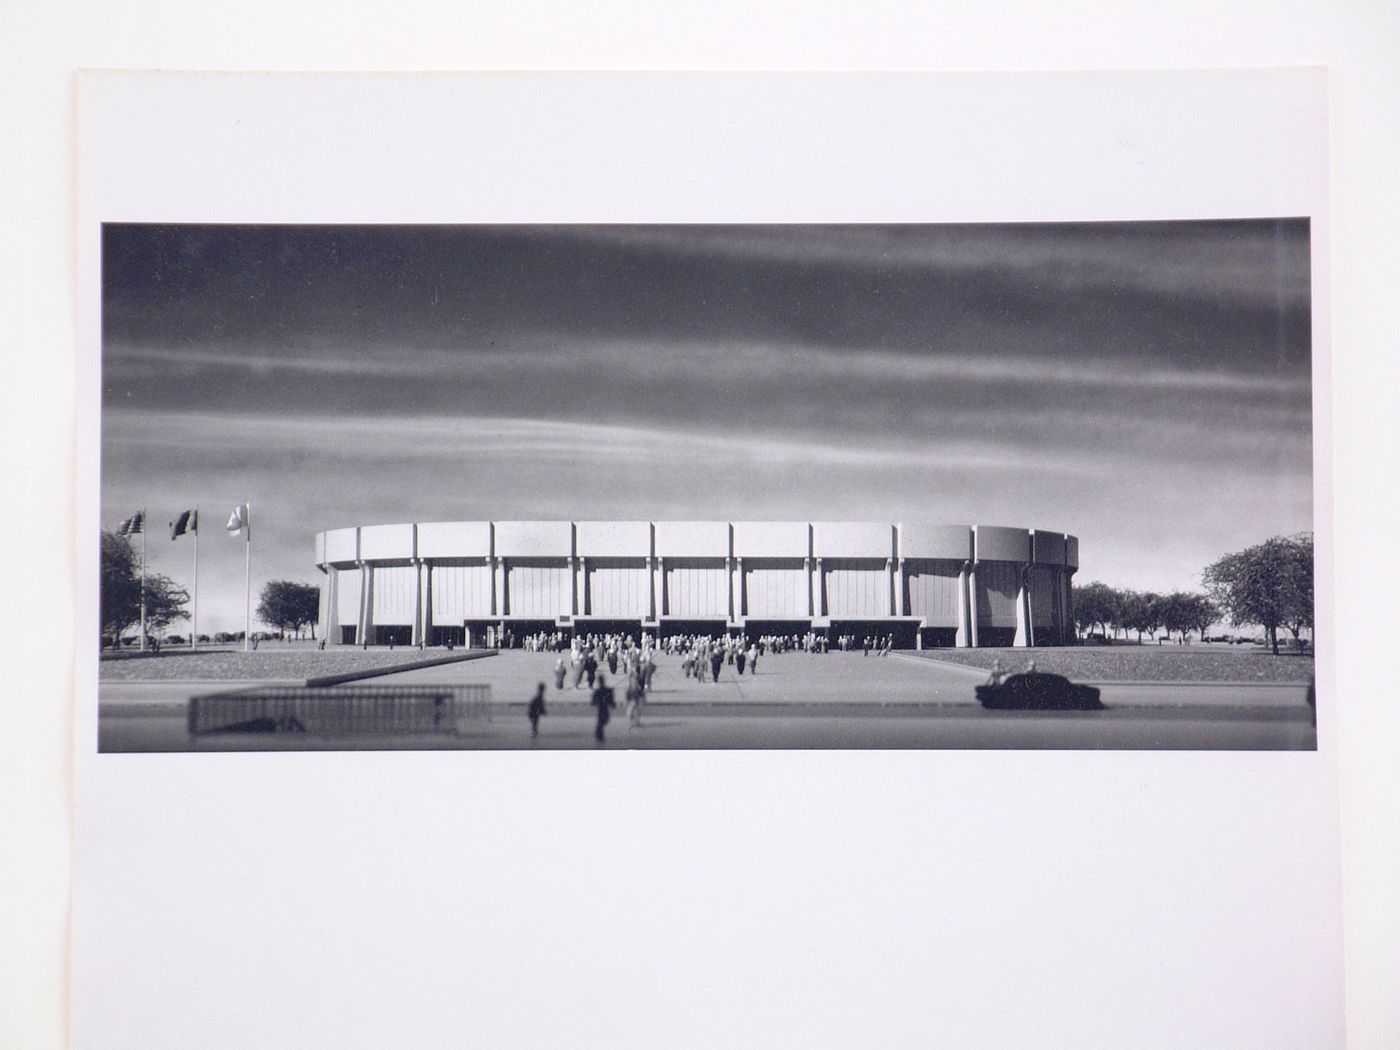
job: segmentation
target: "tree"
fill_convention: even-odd
[[[101,535],[100,611],[102,634],[118,646],[124,631],[140,622],[142,591],[139,557],[128,538],[104,530]],[[163,575],[147,573],[145,584],[146,627],[148,634],[158,632],[174,622],[188,617],[185,607],[189,600],[188,592]]]
[[[1184,603],[1182,620],[1187,630],[1195,630],[1201,635],[1201,641],[1205,642],[1205,635],[1210,626],[1220,618],[1219,610],[1209,597],[1203,594],[1194,593],[1183,595]]]
[[[1129,590],[1120,593],[1121,612],[1119,617],[1124,628],[1137,631],[1139,644],[1144,633],[1153,634],[1162,624],[1163,600],[1161,596],[1152,592],[1137,592]]]
[[[262,588],[257,614],[260,621],[283,632],[290,630],[299,634],[301,628],[308,626],[314,627],[319,618],[319,587],[288,581],[270,581]]]
[[[113,639],[113,645],[120,645],[120,636],[130,625],[139,621],[140,611],[140,580],[135,551],[127,539],[112,532],[102,531],[101,538],[100,613],[102,637]]]
[[[1292,634],[1295,644],[1301,642],[1301,632],[1304,628],[1311,630],[1314,624],[1314,610],[1313,537],[1309,532],[1292,538],[1295,546],[1287,588],[1291,597],[1281,622]]]
[[[1178,633],[1184,643],[1188,633],[1193,630],[1199,631],[1204,641],[1204,633],[1218,617],[1218,611],[1207,596],[1195,593],[1173,592],[1161,600],[1162,625],[1170,632]]]
[[[1263,543],[1223,557],[1204,570],[1203,579],[1211,595],[1230,618],[1232,625],[1256,624],[1264,627],[1274,654],[1278,653],[1278,627],[1288,627],[1297,638],[1299,631],[1313,624],[1313,545],[1311,533],[1293,537],[1274,537]]]
[[[1096,625],[1102,628],[1106,635],[1109,624],[1116,624],[1120,618],[1121,596],[1113,588],[1096,581],[1082,587],[1073,587],[1072,596],[1075,621],[1080,630],[1086,633]]]

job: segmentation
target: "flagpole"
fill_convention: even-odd
[[[143,653],[147,648],[146,613],[146,535],[147,531],[146,510],[140,511],[142,540],[141,549],[140,619],[139,648]]]
[[[193,583],[190,649],[195,649],[197,636],[198,559],[199,534],[198,517],[198,507],[194,511],[194,550]]]
[[[245,651],[249,651],[251,644],[251,504],[245,502],[244,506],[246,519],[245,524],[245,638],[244,645]]]

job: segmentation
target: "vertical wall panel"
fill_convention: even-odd
[[[415,567],[411,565],[379,565],[374,568],[373,603],[373,621],[376,626],[405,625],[411,626],[414,622],[417,597],[417,573]]]
[[[485,618],[491,616],[491,570],[488,563],[473,565],[434,565],[432,571],[432,617],[434,624],[439,626],[460,625],[463,620]]]
[[[588,615],[599,617],[614,617],[630,619],[644,619],[648,617],[650,598],[650,578],[646,567],[619,562],[598,564],[592,559],[588,560]]]
[[[1055,620],[1056,583],[1057,571],[1053,567],[1036,565],[1031,568],[1031,599],[1032,621],[1037,628],[1049,628],[1054,626]]]
[[[336,570],[338,594],[337,605],[337,617],[341,626],[356,626],[359,620],[362,585],[361,571],[358,567],[352,569]]]
[[[1019,566],[1013,563],[1001,562],[979,562],[976,567],[977,591],[976,605],[978,621],[982,626],[1016,628],[1016,601],[1019,591]]]
[[[828,560],[824,569],[828,614],[833,617],[876,617],[889,615],[888,576],[884,565],[875,568]]]
[[[696,562],[674,562],[668,558],[666,565],[666,599],[668,604],[666,614],[673,617],[722,618],[728,615],[728,572],[723,566],[712,566]]]
[[[927,627],[957,627],[959,623],[959,573],[962,563],[958,561],[913,559],[906,563],[910,615],[927,619]]]
[[[509,615],[554,619],[571,611],[571,582],[569,566],[509,564],[508,575]]]
[[[751,568],[745,567],[745,583],[747,594],[747,616],[753,618],[781,618],[790,619],[807,617],[807,573],[803,567],[786,568],[762,567]]]

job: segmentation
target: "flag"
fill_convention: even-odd
[[[197,533],[198,527],[197,510],[187,510],[179,515],[176,520],[170,523],[172,541],[187,533]]]
[[[117,530],[118,534],[125,536],[142,534],[144,530],[144,512],[138,512],[130,518],[123,521],[119,526]]]
[[[250,515],[248,505],[244,503],[238,505],[233,509],[226,527],[229,532],[236,535],[246,529],[249,537],[251,533]]]

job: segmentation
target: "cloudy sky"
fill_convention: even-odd
[[[103,243],[102,523],[108,529],[143,506],[159,527],[189,506],[201,509],[200,629],[241,627],[243,547],[222,528],[235,502],[254,504],[254,592],[266,578],[319,582],[311,538],[320,529],[380,522],[495,518],[838,519],[1007,524],[1067,531],[1081,536],[1081,581],[1158,589],[1198,587],[1200,569],[1224,551],[1312,527],[1309,231],[1306,220],[1069,225],[348,227],[107,225]],[[191,548],[159,528],[147,537],[151,567],[189,585]]]

